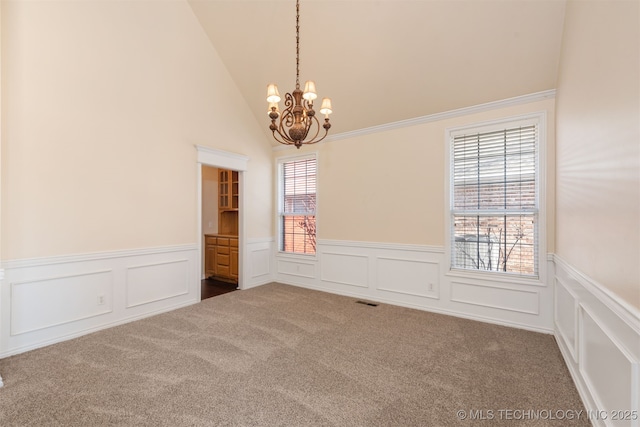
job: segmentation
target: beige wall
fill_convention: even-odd
[[[553,252],[554,150],[554,100],[550,99],[516,106],[382,132],[308,146],[298,151],[290,149],[275,152],[278,157],[318,150],[318,239],[328,239],[441,246],[445,245],[445,132],[447,128],[541,111],[547,111],[547,151],[548,155],[547,194],[547,229],[548,251]]]
[[[272,169],[270,147],[208,39],[186,1],[121,2],[111,0],[83,2],[51,1],[42,2],[2,1],[2,256],[4,260],[193,243],[197,243],[197,171],[195,143],[246,155],[250,158],[245,184],[247,196],[247,237],[271,237],[272,195],[268,178]]]
[[[557,98],[557,253],[574,267],[640,309],[640,107],[640,32],[640,7],[638,1],[570,1],[567,6]]]

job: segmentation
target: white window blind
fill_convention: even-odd
[[[538,276],[537,248],[538,244],[538,125],[527,125],[481,133],[454,135],[452,142],[452,184],[451,188],[452,268],[468,269],[512,273],[528,276]]]
[[[281,168],[281,183],[280,220],[281,240],[280,249],[285,252],[309,254],[315,254],[316,248],[316,183],[317,169],[315,157],[283,162]]]

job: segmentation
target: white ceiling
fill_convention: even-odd
[[[565,6],[565,0],[300,0],[300,81],[315,80],[320,97],[331,97],[333,102],[332,134],[345,132],[556,88]],[[265,86],[269,83],[277,83],[282,96],[295,88],[295,0],[189,0],[193,10],[254,114],[269,135]]]

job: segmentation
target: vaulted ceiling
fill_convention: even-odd
[[[560,54],[565,5],[565,0],[300,0],[300,81],[315,80],[320,97],[331,97],[333,101],[332,134],[340,133],[538,92],[555,88]],[[277,83],[282,96],[295,88],[295,0],[188,0],[194,12],[255,116],[269,134],[265,86],[269,83]]]

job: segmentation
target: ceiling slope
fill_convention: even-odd
[[[504,0],[496,1],[474,0],[378,0],[300,0],[300,84],[309,79],[315,80],[320,97],[331,97],[333,102],[332,134],[341,133],[547,90],[555,88],[562,36],[565,0]],[[256,117],[268,133],[266,86],[272,82],[278,84],[281,95],[295,88],[295,0],[188,0],[195,14]]]

